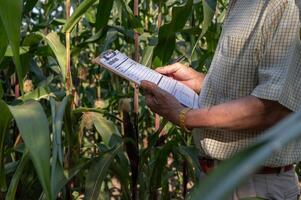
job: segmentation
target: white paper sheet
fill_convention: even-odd
[[[130,81],[132,81],[140,85],[142,80],[147,80],[156,84],[162,89],[173,95],[179,102],[185,106],[192,108],[198,108],[197,99],[198,101],[198,95],[191,89],[182,83],[171,78],[163,75],[147,67],[136,62],[125,55],[116,50],[114,51],[110,50],[103,53],[97,58],[95,62]]]

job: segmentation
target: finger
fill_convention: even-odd
[[[148,93],[145,94],[145,99],[153,98],[152,97],[153,95]]]
[[[166,67],[159,67],[155,69],[156,71],[162,74],[170,74],[174,73],[178,70],[179,70],[181,66],[180,63],[175,63],[175,64],[164,66]]]
[[[149,106],[151,103],[151,96],[150,95],[146,95],[145,98],[146,104]]]
[[[163,98],[167,95],[171,95],[169,93],[159,87],[157,87],[152,90],[152,94],[154,97]]]
[[[164,98],[169,95],[170,95],[169,93],[165,91],[160,88],[155,84],[151,82],[143,80],[144,81],[142,81],[140,86],[141,86],[144,91],[145,89],[145,93],[154,97],[158,96],[156,97],[160,98]]]
[[[155,84],[149,81],[144,80],[142,81],[141,82],[140,87],[145,90],[145,91],[149,93],[153,93],[153,92],[158,86]]]
[[[145,98],[147,106],[152,107],[154,104],[153,96],[148,95],[146,96],[145,97]]]

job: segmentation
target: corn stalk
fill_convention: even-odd
[[[138,85],[135,85],[134,92],[134,127],[135,131],[136,147],[138,151],[138,126],[139,106],[139,89]],[[139,164],[138,166],[139,161],[139,157],[137,153],[137,155],[134,163],[132,160],[131,164],[132,172],[132,199],[135,200],[137,197],[137,193],[138,173]],[[135,31],[134,34],[134,41],[135,57],[135,61],[139,62],[140,58],[139,47],[139,35],[137,31]],[[139,7],[138,9],[139,0],[134,0],[134,16],[137,17],[138,17],[139,13]]]
[[[138,119],[139,105],[139,90],[138,85],[135,85],[134,94],[134,114],[135,114],[137,119]],[[140,53],[139,52],[139,35],[137,31],[135,31],[134,34],[134,41],[135,57],[135,61],[139,62]],[[134,0],[134,16],[137,17],[138,17],[139,8],[138,7],[139,0]],[[137,125],[135,120],[135,126]],[[136,126],[135,128],[137,128]]]
[[[159,32],[162,22],[162,18],[161,5],[161,1],[159,1],[158,10],[158,17],[157,22],[158,30]],[[160,125],[160,118],[158,114],[155,114],[155,129],[158,130]]]
[[[70,49],[70,29],[65,32],[66,48],[66,91],[66,95],[68,95],[72,94],[72,81],[71,74]],[[70,164],[72,148],[70,144],[71,144],[70,140],[69,138],[67,149],[67,153],[66,155],[64,164],[66,169],[68,170],[70,168],[71,162]],[[70,17],[71,4],[71,0],[67,0],[65,1],[66,13],[66,21],[67,19],[67,22]],[[69,183],[66,188],[66,196],[67,198],[71,198],[71,192],[73,185],[72,183]]]
[[[70,30],[67,30],[65,34],[66,44],[66,93],[67,95],[71,94],[72,88],[71,68],[70,57]],[[70,0],[66,0],[66,19],[67,21],[70,17],[70,12],[71,4]]]

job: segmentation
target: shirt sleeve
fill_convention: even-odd
[[[259,98],[277,101],[284,106],[293,111],[297,111],[301,106],[301,56],[300,29],[299,10],[293,0],[288,0],[281,4],[283,5],[278,5],[277,9],[272,9],[273,11],[270,16],[266,17],[262,30],[263,40],[263,52],[260,59],[258,69],[258,84],[250,94]]]

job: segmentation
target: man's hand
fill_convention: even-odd
[[[160,67],[156,69],[156,71],[162,74],[172,77],[172,78],[181,82],[186,85],[192,89],[196,92],[199,93],[201,89],[203,80],[204,80],[206,74],[200,73],[191,68],[184,65],[180,63],[175,63],[175,64],[164,66],[166,67]]]
[[[184,108],[178,101],[175,97],[160,88],[155,84],[151,82],[147,81],[142,81],[140,86],[145,92],[146,103],[152,111],[162,116],[171,122],[177,125],[179,124],[179,115],[180,111]]]

